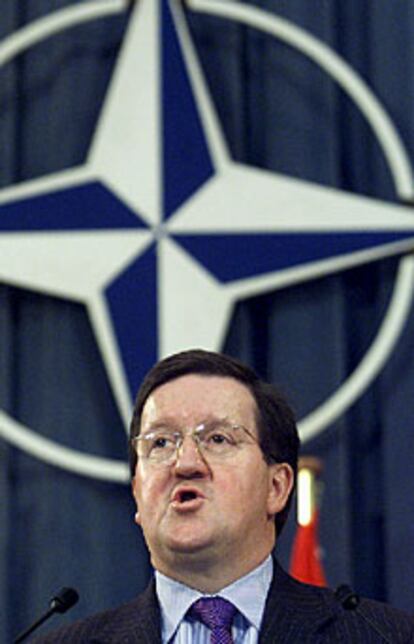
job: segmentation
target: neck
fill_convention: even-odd
[[[187,586],[195,589],[203,593],[213,594],[218,592],[227,586],[248,574],[262,563],[271,552],[267,551],[260,556],[251,557],[244,559],[240,559],[237,563],[236,567],[232,561],[229,566],[223,559],[217,563],[201,561],[199,557],[192,557],[187,554],[176,558],[173,566],[154,562],[154,567],[163,574]]]

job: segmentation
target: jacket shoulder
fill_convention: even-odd
[[[355,608],[345,609],[350,614],[350,618],[356,618],[360,621],[364,621],[365,625],[370,627],[371,632],[377,636],[377,640],[373,639],[372,641],[385,642],[392,642],[392,644],[403,644],[414,643],[414,615],[410,614],[384,603],[365,598],[360,598]]]
[[[297,582],[277,565],[266,607],[260,641],[268,643],[334,644],[338,642],[352,642],[356,644],[385,644],[389,642],[396,644],[414,644],[414,616],[410,615],[383,603],[358,597],[349,590],[348,595],[335,591]],[[351,595],[354,601],[348,600]]]
[[[35,639],[33,644],[109,644],[114,643],[133,644],[155,644],[160,641],[160,616],[153,583],[144,592],[133,600],[116,608],[103,611],[77,621],[72,624],[50,632]]]

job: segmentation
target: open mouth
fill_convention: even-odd
[[[179,499],[180,503],[183,503],[196,499],[198,495],[193,491],[183,491],[179,493]]]
[[[176,490],[173,495],[171,501],[174,507],[179,507],[181,508],[193,506],[197,501],[201,502],[204,497],[197,489],[193,488],[182,488]]]

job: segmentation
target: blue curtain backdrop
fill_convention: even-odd
[[[234,159],[310,181],[395,202],[397,198],[388,168],[373,134],[351,102],[325,74],[296,51],[253,30],[222,19],[189,13],[190,27]],[[127,600],[144,587],[149,575],[148,557],[133,519],[134,509],[127,486],[94,481],[44,464],[0,440],[0,640],[6,642],[45,608],[49,596],[62,585],[73,585],[81,592],[81,602],[60,624]],[[413,312],[385,369],[355,405],[318,438],[304,446],[304,451],[320,456],[325,464],[320,533],[327,576],[332,586],[348,581],[357,591],[411,611],[414,604],[414,508],[411,499],[414,482],[413,464],[414,322]],[[360,361],[380,325],[393,287],[398,260],[390,259],[237,303],[223,349],[245,360],[287,392],[301,418],[334,391]],[[125,453],[125,435],[84,307],[0,283],[0,407],[41,434],[71,446],[120,459]],[[121,15],[80,26],[35,47],[0,70],[0,187],[5,187],[83,162],[129,16]],[[288,0],[252,0],[247,3],[288,18],[334,48],[368,81],[395,121],[413,162],[414,158],[414,4],[406,0]],[[40,16],[75,2],[2,1],[1,39]],[[294,527],[293,516],[278,547],[281,560],[287,564]]]

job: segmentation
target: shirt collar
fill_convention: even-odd
[[[273,561],[270,555],[260,565],[246,575],[212,595],[222,597],[230,601],[247,620],[252,625],[259,631],[261,623],[267,596],[273,574]],[[160,603],[165,641],[169,641],[179,626],[191,605],[199,598],[207,595],[202,593],[156,571],[155,575],[157,596]]]

